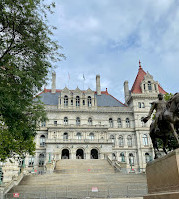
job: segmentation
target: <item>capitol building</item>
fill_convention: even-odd
[[[41,97],[41,101],[45,104],[45,108],[47,113],[48,121],[42,122],[36,136],[36,147],[35,156],[29,156],[26,160],[26,165],[29,167],[33,167],[37,168],[45,166],[47,162],[55,160],[56,161],[62,159],[106,159],[109,157],[125,167],[126,168],[132,168],[135,170],[145,169],[147,162],[153,159],[153,149],[151,140],[149,134],[149,128],[151,121],[146,124],[142,122],[143,117],[147,116],[151,106],[151,102],[157,100],[158,93],[166,93],[159,84],[150,74],[145,72],[139,62],[139,68],[138,73],[131,89],[129,90],[128,81],[124,82],[125,103],[122,103],[109,93],[107,89],[104,91],[101,90],[100,81],[100,75],[96,75],[96,90],[86,89],[88,90],[80,90],[78,87],[74,90],[70,90],[66,87],[63,89],[56,89],[56,74],[52,73],[52,85],[51,89],[46,89],[38,95]]]

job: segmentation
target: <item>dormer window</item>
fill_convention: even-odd
[[[144,89],[145,91],[145,84],[143,84]]]
[[[80,97],[78,96],[76,96],[76,107],[79,107],[80,105]]]
[[[155,83],[154,86],[156,92],[157,90],[156,84]]]
[[[88,96],[88,107],[91,107],[91,98],[92,97]]]
[[[64,98],[64,106],[68,106],[68,96],[65,95]]]
[[[148,81],[148,90],[151,91],[152,91],[152,88],[151,81]]]

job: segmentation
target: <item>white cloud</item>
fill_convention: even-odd
[[[75,89],[78,84],[81,89],[83,88],[83,80],[79,78],[84,73],[86,77],[84,85],[85,89],[90,88],[95,89],[95,77],[98,72],[101,76],[101,85],[102,89],[106,88],[117,98],[122,99],[121,92],[124,80],[129,80],[129,85],[132,86],[134,80],[138,70],[138,60],[141,59],[144,70],[148,71],[153,75],[155,80],[158,80],[165,89],[171,92],[176,92],[176,86],[179,82],[178,80],[179,68],[177,65],[179,61],[179,49],[178,45],[179,35],[179,28],[178,24],[179,18],[178,0],[169,1],[171,0],[124,0],[92,0],[88,1],[80,0],[56,0],[56,14],[49,19],[58,29],[55,33],[55,37],[62,44],[67,60],[59,63],[60,67],[57,71],[57,76],[59,76],[59,81],[57,85],[61,88],[68,83],[68,79],[64,78],[70,71],[71,76],[70,85],[70,89]]]

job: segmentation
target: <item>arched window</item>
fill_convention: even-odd
[[[80,97],[78,96],[76,96],[76,107],[79,107],[80,105]]]
[[[144,146],[148,146],[148,137],[145,133],[143,136],[143,142]]]
[[[143,101],[142,104],[142,108],[145,108],[145,105]]]
[[[120,160],[121,162],[125,162],[125,156],[123,152],[121,153],[120,154]]]
[[[76,125],[79,126],[80,124],[80,118],[78,116],[76,119]]]
[[[141,108],[141,102],[138,102],[138,107]]]
[[[129,128],[130,126],[130,122],[129,118],[126,118],[126,128]]]
[[[110,139],[112,142],[114,147],[115,143],[115,139],[114,135],[110,135]]]
[[[40,137],[40,146],[45,146],[45,137],[46,136],[42,135]]]
[[[64,106],[68,106],[68,96],[65,95],[64,98]]]
[[[124,146],[124,141],[123,136],[119,136],[119,146]]]
[[[143,122],[144,117],[142,117],[141,120],[141,126],[144,127],[145,125],[144,120]]]
[[[68,118],[66,117],[64,117],[64,125],[68,125]]]
[[[76,135],[78,140],[81,140],[82,136],[80,132],[79,131]]]
[[[147,164],[150,160],[151,162],[151,158],[149,154],[150,153],[145,153],[145,161]]]
[[[89,95],[88,98],[88,107],[91,107],[92,105],[91,101],[91,97]]]
[[[130,165],[134,165],[134,156],[131,152],[129,155],[129,163]]]
[[[148,90],[151,91],[152,91],[152,88],[151,81],[148,81]]]
[[[118,128],[121,128],[122,127],[122,123],[120,118],[117,119]]]
[[[129,135],[127,138],[128,147],[132,147],[132,137]]]
[[[63,139],[64,141],[68,140],[68,133],[66,131],[63,135]]]
[[[44,165],[45,155],[44,154],[40,154],[39,157],[39,166],[43,166]]]
[[[113,119],[111,118],[109,118],[109,127],[112,128],[113,126]]]
[[[91,127],[92,123],[92,118],[88,118],[88,125],[90,125]]]
[[[91,133],[89,134],[90,140],[94,140],[94,133]]]

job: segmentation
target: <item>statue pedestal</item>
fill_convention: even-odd
[[[165,156],[153,161],[148,163],[146,169],[147,182],[149,195],[145,196],[144,195],[144,199],[179,199],[179,149],[174,150],[176,151],[171,152]]]
[[[49,173],[53,173],[55,165],[51,162],[52,163],[47,162],[49,163],[46,163],[45,168],[46,166],[46,172]]]

